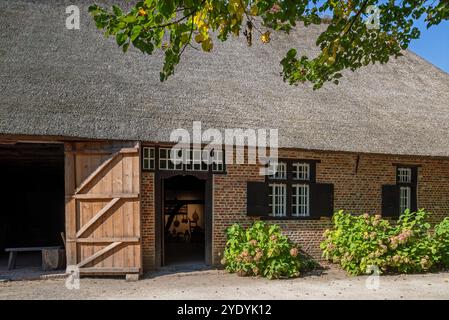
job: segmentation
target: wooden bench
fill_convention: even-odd
[[[11,270],[15,268],[17,253],[20,252],[34,252],[41,251],[41,252],[46,249],[59,249],[62,247],[60,246],[51,246],[49,247],[33,247],[13,248],[7,248],[6,247],[5,252],[9,252],[8,270]]]

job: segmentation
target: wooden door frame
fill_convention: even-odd
[[[164,180],[177,176],[186,176],[188,175],[193,176],[205,182],[205,200],[204,211],[205,233],[205,265],[212,265],[212,236],[213,232],[212,203],[212,192],[213,176],[211,172],[185,171],[168,170],[161,171],[159,170],[155,172],[155,246],[156,244],[155,253],[155,264],[158,268],[162,266],[162,263],[164,235],[163,231],[164,225],[162,217],[162,209],[164,193]]]

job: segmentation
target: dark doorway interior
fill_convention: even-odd
[[[163,221],[164,237],[164,265],[182,265],[205,264],[205,181],[189,175],[175,176],[164,180],[164,200],[163,211],[164,217]]]
[[[64,231],[64,148],[62,144],[22,143],[14,144],[0,144],[0,166],[1,170],[0,189],[0,257],[6,258],[4,249],[12,247],[29,247],[62,245],[62,239],[60,233]],[[17,267],[24,266],[40,266],[40,253],[34,254],[25,254],[17,255]],[[31,259],[30,255],[36,257]]]

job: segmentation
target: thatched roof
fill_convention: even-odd
[[[168,141],[171,130],[180,127],[190,129],[194,120],[201,120],[204,128],[279,128],[280,146],[309,149],[419,155],[449,156],[449,75],[409,51],[405,56],[386,65],[371,66],[347,75],[338,86],[329,83],[319,91],[313,91],[309,85],[291,86],[283,82],[279,75],[281,68],[279,61],[290,47],[296,47],[300,53],[312,53],[319,27],[299,28],[290,35],[275,34],[269,45],[256,44],[249,48],[242,38],[218,44],[212,54],[189,51],[173,76],[165,83],[158,82],[162,59],[161,55],[148,56],[131,49],[125,56],[117,47],[113,39],[105,39],[95,27],[87,12],[89,0],[79,0],[74,2],[82,5],[81,30],[75,31],[65,29],[65,7],[74,1],[30,0],[0,0],[0,133],[65,136],[70,137],[156,141]]]

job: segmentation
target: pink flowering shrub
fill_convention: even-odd
[[[228,272],[235,272],[241,275],[263,276],[272,279],[274,278],[295,277],[299,276],[301,266],[298,246],[294,244],[285,236],[281,234],[280,226],[267,224],[261,221],[257,221],[253,225],[245,229],[237,223],[227,229],[227,242],[222,263]]]
[[[325,239],[320,245],[324,257],[334,263],[338,263],[347,271],[351,274],[360,274],[365,272],[366,268],[370,265],[377,265],[381,264],[383,257],[388,250],[388,245],[389,232],[391,228],[390,223],[379,216],[372,216],[368,215],[356,216],[339,211],[333,215],[334,228],[331,230],[326,230],[324,234]]]
[[[423,210],[412,212],[406,210],[396,223],[391,223],[379,216],[365,215],[358,216],[345,213],[341,211],[334,214],[333,219],[334,226],[332,230],[325,230],[324,239],[320,246],[323,251],[323,257],[339,265],[350,274],[357,275],[366,273],[369,266],[375,265],[383,272],[396,272],[403,273],[427,271],[434,267],[448,266],[449,262],[449,219],[444,221],[435,227],[435,233],[427,221],[429,213]],[[445,245],[444,239],[448,239]]]

